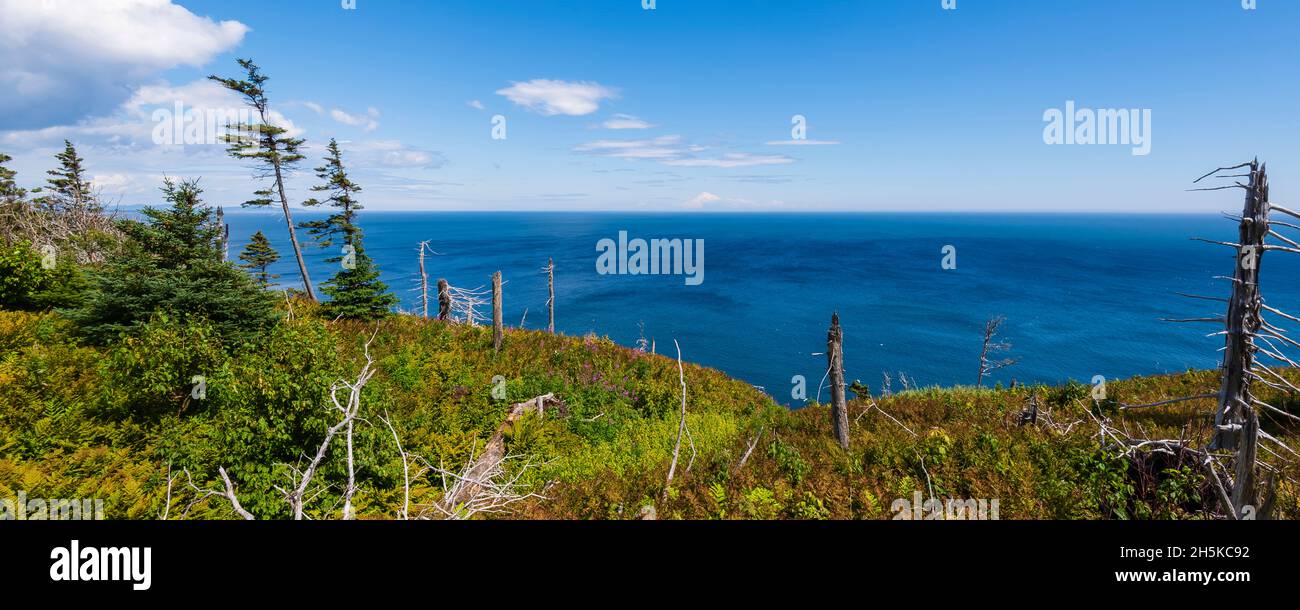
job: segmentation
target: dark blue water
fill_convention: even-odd
[[[825,370],[826,333],[832,311],[839,311],[844,326],[847,375],[878,387],[884,370],[897,379],[900,371],[923,386],[975,383],[983,324],[990,316],[1006,316],[1002,335],[1021,362],[994,375],[994,381],[1059,382],[1102,375],[1109,379],[1217,366],[1221,339],[1204,337],[1213,326],[1164,323],[1159,318],[1201,317],[1219,312],[1221,304],[1178,297],[1175,291],[1225,297],[1229,283],[1211,277],[1231,274],[1234,262],[1231,249],[1190,241],[1193,236],[1233,241],[1235,224],[1216,216],[957,214],[825,214],[815,215],[366,212],[361,216],[368,249],[406,310],[418,309],[417,243],[427,239],[441,255],[427,259],[431,283],[441,277],[462,288],[487,285],[493,271],[501,270],[507,283],[504,303],[506,324],[518,325],[526,310],[528,328],[545,328],[546,280],[540,271],[549,256],[556,260],[557,329],[572,336],[594,332],[631,347],[643,333],[656,341],[658,353],[673,353],[672,339],[680,341],[686,359],[717,368],[760,387],[788,404],[792,375],[806,376],[811,398]],[[596,272],[597,241],[616,237],[621,229],[635,238],[688,238],[705,240],[704,283],[686,286],[681,275],[601,275]],[[284,285],[298,285],[282,218],[273,212],[228,212],[234,258],[254,231],[263,229],[283,256],[276,268]],[[1267,301],[1300,311],[1300,256],[1271,254],[1263,259]],[[323,250],[309,249],[309,267],[317,285],[334,273]],[[957,270],[941,269],[942,247],[951,244],[957,248]]]

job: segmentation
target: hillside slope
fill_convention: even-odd
[[[1201,518],[1214,501],[1204,473],[1190,457],[1155,454],[1138,464],[1101,450],[1095,414],[1150,438],[1205,439],[1212,409],[1210,400],[1122,413],[1115,406],[1209,391],[1218,386],[1213,373],[1203,372],[1111,382],[1107,401],[1095,406],[1085,386],[927,389],[851,402],[852,446],[846,453],[833,442],[827,408],[817,405],[791,412],[751,386],[711,369],[686,364],[687,429],[673,486],[663,486],[677,435],[681,393],[676,359],[623,348],[605,339],[508,329],[501,353],[493,354],[491,329],[397,316],[375,324],[329,323],[299,305],[295,317],[252,345],[221,345],[205,326],[157,319],[137,336],[99,348],[79,345],[59,315],[0,311],[0,497],[104,498],[106,518],[235,518],[228,501],[204,494],[223,487],[217,471],[227,470],[242,505],[260,519],[292,516],[280,490],[300,472],[338,417],[329,398],[333,383],[355,379],[364,362],[367,339],[376,374],[363,389],[354,445],[358,489],[354,498],[359,518],[394,518],[406,504],[402,444],[410,474],[410,515],[434,517],[453,478],[480,454],[513,403],[552,393],[568,407],[522,418],[502,432],[507,459],[497,480],[514,482],[512,502],[483,517],[634,519],[652,513],[659,518],[892,518],[918,498],[985,500],[1001,519]],[[310,486],[309,518],[338,518],[347,481],[345,444],[336,437]],[[1281,469],[1278,516],[1297,517],[1296,467],[1276,456],[1266,458]],[[1021,425],[1019,415],[1035,393],[1043,407],[1035,424]],[[1300,438],[1266,424],[1287,446],[1300,446]],[[1265,399],[1295,413],[1300,402],[1275,396]]]

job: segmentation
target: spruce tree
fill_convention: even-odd
[[[48,171],[47,188],[43,190],[44,194],[36,199],[36,203],[42,208],[54,212],[66,213],[71,212],[85,212],[98,213],[102,210],[93,193],[91,182],[85,178],[84,159],[80,158],[73,144],[65,139],[65,150],[55,155],[60,164],[58,168]]]
[[[269,287],[270,280],[278,278],[280,275],[268,273],[268,267],[278,261],[280,257],[264,234],[259,230],[252,237],[250,242],[239,256],[240,260],[245,261],[240,267],[248,268],[263,289]]]
[[[121,333],[133,331],[157,313],[166,312],[181,320],[202,319],[209,321],[225,341],[232,342],[252,341],[276,319],[272,296],[260,288],[249,275],[220,260],[218,244],[220,230],[213,218],[213,212],[200,199],[201,190],[194,181],[176,182],[165,180],[163,191],[168,207],[143,209],[144,221],[125,221],[122,228],[129,239],[122,249],[102,268],[93,272],[91,293],[81,308],[67,312],[93,342],[107,342]]]
[[[9,156],[0,152],[0,204],[5,204],[15,202],[23,199],[26,195],[26,191],[18,186],[15,181],[16,175],[15,171],[4,166],[13,159]]]
[[[331,298],[324,306],[327,314],[349,319],[372,320],[386,316],[399,301],[381,280],[379,270],[364,250],[361,230],[356,221],[357,212],[363,208],[354,196],[362,189],[347,176],[336,140],[331,139],[324,165],[316,169],[317,176],[326,182],[311,189],[315,192],[329,194],[323,201],[313,198],[303,203],[310,207],[328,205],[337,211],[325,219],[301,223],[323,248],[339,246],[341,250],[350,252],[327,259],[328,262],[341,264],[341,269],[322,286],[322,292]]]
[[[247,104],[258,113],[258,123],[240,123],[229,126],[232,132],[223,137],[228,144],[227,152],[236,159],[253,161],[258,165],[262,175],[274,179],[271,188],[255,191],[256,198],[245,203],[245,206],[263,207],[279,202],[285,219],[290,240],[302,279],[305,296],[316,301],[316,296],[298,240],[285,189],[285,177],[304,156],[298,152],[305,140],[287,135],[287,130],[271,123],[269,105],[264,86],[268,79],[251,60],[241,59],[237,62],[245,71],[245,79],[225,78],[213,75],[209,79],[242,96]]]

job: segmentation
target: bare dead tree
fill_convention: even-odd
[[[100,192],[96,189],[88,194],[85,203],[78,205],[38,206],[20,198],[0,205],[0,243],[11,245],[26,241],[34,248],[54,247],[59,256],[71,256],[78,264],[95,264],[104,262],[123,236],[117,224],[119,218],[115,212],[108,212],[100,202]]]
[[[635,349],[641,352],[645,352],[649,351],[650,345],[650,341],[646,338],[644,321],[640,321],[638,324],[639,332],[639,337],[636,343]]]
[[[477,326],[486,322],[487,318],[482,312],[490,303],[490,293],[482,286],[472,289],[466,289],[448,285],[446,292],[450,319],[462,322],[471,326]]]
[[[662,497],[662,501],[667,501],[669,493],[679,459],[682,440],[684,435],[689,435],[686,418],[687,412],[687,385],[684,378],[684,370],[682,362],[680,346],[674,338],[674,344],[677,350],[677,360],[679,371],[679,380],[681,388],[681,403],[678,431],[675,443]],[[693,464],[695,452],[692,438],[691,442],[692,456],[691,460]]]
[[[422,318],[427,320],[429,315],[428,275],[425,266],[425,253],[428,247],[429,241],[422,241],[419,245],[419,269],[421,288]]]
[[[987,321],[984,330],[982,348],[980,359],[980,369],[976,387],[981,388],[985,377],[1000,369],[1008,367],[1017,363],[1018,359],[1009,357],[999,358],[995,355],[1011,350],[1012,346],[1009,342],[997,340],[996,335],[1001,326],[1005,321],[1005,317],[997,316]]]
[[[1269,518],[1276,492],[1270,473],[1261,494],[1259,472],[1276,470],[1258,459],[1258,449],[1276,453],[1259,441],[1266,441],[1295,455],[1295,451],[1260,428],[1259,412],[1300,422],[1300,418],[1259,399],[1254,389],[1259,386],[1294,395],[1300,390],[1264,359],[1282,366],[1300,366],[1285,354],[1283,346],[1300,347],[1285,331],[1265,317],[1265,312],[1294,322],[1300,319],[1267,304],[1260,289],[1263,254],[1269,251],[1300,253],[1300,243],[1282,234],[1275,226],[1300,229],[1296,224],[1270,220],[1270,211],[1300,218],[1300,213],[1270,203],[1266,167],[1256,159],[1242,164],[1218,168],[1196,179],[1233,179],[1233,184],[1191,189],[1199,192],[1240,188],[1246,193],[1241,216],[1227,216],[1238,222],[1238,239],[1234,243],[1200,238],[1195,240],[1232,248],[1235,252],[1234,275],[1220,278],[1232,282],[1229,298],[1184,294],[1188,298],[1227,303],[1226,314],[1165,321],[1222,324],[1224,329],[1209,336],[1225,336],[1218,392],[1170,399],[1146,405],[1124,406],[1128,409],[1158,406],[1211,398],[1216,400],[1213,437],[1201,456],[1219,501],[1229,518]],[[1218,462],[1231,457],[1232,469],[1224,465],[1221,477]],[[1140,445],[1168,441],[1139,441]],[[1269,243],[1270,236],[1283,243]],[[1243,173],[1225,174],[1240,169]]]
[[[846,451],[849,447],[849,422],[847,408],[843,353],[843,333],[839,320],[838,313],[833,313],[831,324],[828,333],[828,348],[827,352],[831,394],[831,412],[833,431],[838,443]]]
[[[300,470],[295,467],[291,476],[292,490],[277,487],[291,507],[296,521],[304,518],[304,505],[315,495],[308,497],[307,493],[319,466],[326,457],[332,440],[341,432],[345,433],[347,452],[346,459],[348,478],[343,497],[343,519],[352,519],[356,516],[351,502],[356,490],[355,469],[353,450],[353,429],[360,407],[361,392],[374,374],[373,361],[369,348],[377,333],[377,329],[364,346],[365,364],[354,381],[338,380],[331,386],[329,394],[334,407],[342,418],[328,429],[315,455],[305,469]],[[342,389],[347,391],[346,402],[340,402],[339,393]]]
[[[460,472],[454,472],[441,467],[429,467],[432,471],[441,476],[445,491],[443,500],[427,506],[419,515],[422,520],[433,514],[447,520],[468,520],[478,515],[509,513],[511,505],[530,499],[546,499],[541,494],[526,491],[521,480],[532,464],[526,463],[511,475],[505,477],[505,463],[517,457],[508,455],[488,460],[473,455]]]
[[[909,392],[916,388],[913,380],[907,376],[906,372],[902,371],[898,371],[899,380],[904,392]]]
[[[503,292],[501,271],[496,271],[492,277],[492,309],[493,331],[493,342],[494,352],[499,352],[502,347],[504,326],[503,321]]]
[[[548,312],[548,333],[555,334],[555,299],[554,276],[555,265],[553,259],[548,259],[548,263],[545,271],[547,275],[548,285],[548,298],[547,302]]]
[[[472,451],[469,461],[458,471],[454,472],[440,466],[430,466],[430,470],[442,476],[444,492],[442,500],[430,506],[432,511],[448,519],[468,519],[477,514],[502,512],[510,505],[529,498],[541,498],[539,494],[521,491],[520,478],[531,465],[526,463],[511,476],[504,476],[506,463],[515,458],[505,453],[505,433],[522,418],[533,412],[544,418],[547,408],[562,414],[567,414],[567,405],[552,394],[545,394],[524,402],[512,405],[505,419],[477,456]]]

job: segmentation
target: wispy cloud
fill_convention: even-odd
[[[509,87],[495,91],[517,105],[546,116],[560,115],[575,116],[589,115],[597,111],[602,100],[617,98],[617,93],[614,89],[592,82],[572,82],[544,79],[536,79],[524,82],[515,82]]]
[[[722,157],[712,158],[692,158],[674,159],[663,161],[665,165],[685,167],[734,168],[773,165],[782,165],[794,163],[795,159],[782,155],[756,155],[748,153],[726,153]]]
[[[432,169],[440,168],[446,164],[447,160],[441,153],[410,146],[397,140],[370,140],[372,141],[348,142],[343,144],[344,153],[356,156],[361,165],[378,165],[393,168]]]
[[[365,114],[352,114],[337,108],[330,111],[329,116],[338,123],[360,128],[367,133],[375,131],[379,125],[377,121],[380,114],[376,108],[370,106]]]
[[[768,141],[765,145],[774,146],[823,146],[838,145],[842,142],[832,140],[791,139],[791,140]]]
[[[614,158],[652,160],[668,166],[684,167],[733,168],[787,164],[794,163],[795,159],[782,155],[759,155],[741,152],[727,153],[716,157],[700,156],[708,147],[685,143],[679,134],[647,139],[603,139],[578,145],[574,151]]]
[[[632,130],[647,129],[654,127],[649,123],[634,116],[623,114],[617,114],[612,117],[604,121],[601,125],[604,129],[615,130],[623,130],[634,129]]]
[[[467,106],[481,111],[486,109],[485,105],[478,99],[467,102]]]
[[[685,150],[681,145],[682,138],[678,135],[671,135],[648,139],[641,139],[625,140],[611,139],[599,140],[578,145],[574,151],[595,154],[601,156],[632,159],[652,159],[663,160],[677,158],[684,154]]]

